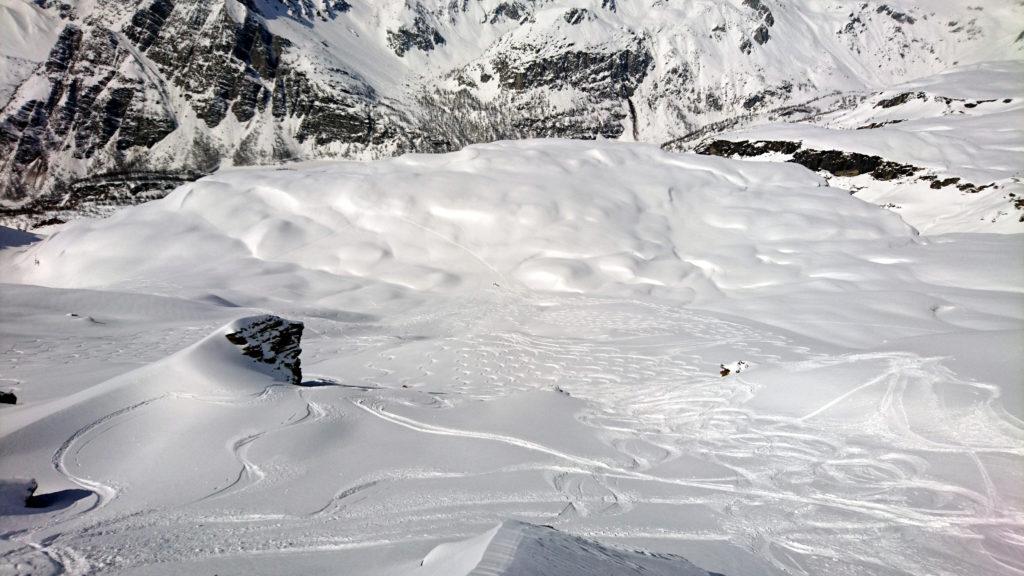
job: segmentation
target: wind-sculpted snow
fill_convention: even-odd
[[[1,297],[0,387],[17,391],[18,405],[0,405],[0,481],[34,477],[46,506],[0,516],[0,572],[43,574],[532,574],[549,567],[585,567],[585,573],[720,573],[732,576],[1017,574],[1024,570],[1024,430],[1022,264],[1020,235],[961,234],[920,237],[894,213],[862,201],[800,166],[669,153],[647,145],[601,142],[528,141],[473,146],[458,153],[365,163],[311,163],[284,169],[228,169],[180,188],[165,199],[120,212],[107,220],[75,222],[42,239],[19,237],[0,253]],[[302,323],[301,386],[289,385],[226,338],[268,314]]]
[[[755,257],[749,246],[802,246],[810,242],[877,240],[898,244],[914,242],[914,232],[894,216],[823,185],[823,180],[798,167],[742,164],[714,159],[665,153],[652,146],[534,141],[478,145],[450,155],[411,155],[383,162],[311,165],[300,168],[226,171],[181,188],[165,199],[124,212],[108,220],[76,224],[50,238],[22,262],[25,281],[65,287],[129,285],[141,275],[199,289],[213,275],[226,285],[241,287],[246,281],[265,282],[272,269],[305,277],[326,276],[330,284],[381,282],[408,289],[449,292],[498,286],[511,291],[535,290],[593,294],[652,294],[684,301],[743,286],[754,278],[782,283],[800,280],[799,272]]]

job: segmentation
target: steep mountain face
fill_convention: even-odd
[[[8,212],[77,204],[98,197],[126,200],[218,167],[325,157],[373,158],[409,151],[446,151],[472,142],[533,136],[631,139],[661,142],[739,115],[753,117],[830,94],[856,94],[967,62],[1018,57],[1024,43],[1016,39],[1024,8],[1006,0],[986,0],[972,4],[916,0],[862,3],[762,0],[391,0],[376,2],[357,0],[0,0],[0,29],[5,38],[0,73],[0,196]]]

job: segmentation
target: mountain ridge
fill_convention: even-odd
[[[410,151],[447,152],[475,142],[532,137],[602,138],[662,142],[739,113],[753,115],[836,92],[873,91],[897,80],[938,72],[955,64],[1018,54],[1023,44],[1012,39],[1023,8],[994,0],[970,6],[916,2],[866,2],[851,9],[840,3],[786,3],[757,0],[677,3],[663,0],[517,1],[392,1],[373,4],[342,0],[165,0],[73,2],[2,0],[2,29],[31,27],[45,32],[19,36],[4,53],[3,94],[11,93],[0,114],[0,197],[8,210],[65,204],[81,197],[114,195],[129,203],[139,191],[176,187],[181,174],[207,173],[221,166],[277,163],[294,159],[387,157]],[[36,57],[47,55],[28,71],[24,56]],[[143,185],[133,178],[138,172],[150,175]]]

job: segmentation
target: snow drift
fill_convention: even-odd
[[[625,576],[636,575],[663,576],[715,576],[676,556],[634,552],[609,548],[598,543],[562,533],[549,526],[539,526],[517,521],[506,521],[487,532],[460,542],[443,544],[435,548],[423,560],[420,568],[409,576],[560,576],[583,575]]]
[[[522,141],[479,145],[446,155],[414,155],[373,163],[312,164],[290,169],[269,168],[225,171],[180,188],[165,199],[128,210],[104,221],[75,223],[25,254],[20,264],[21,281],[61,287],[132,286],[140,277],[199,290],[211,284],[236,287],[282,282],[313,297],[377,282],[404,289],[453,292],[489,287],[594,294],[651,294],[687,301],[758,281],[788,282],[800,279],[792,270],[757,257],[755,246],[803,249],[811,243],[841,244],[852,240],[877,240],[899,244],[913,241],[916,233],[891,214],[825,186],[822,179],[800,167],[751,164],[662,152],[653,146],[559,141]]]
[[[18,473],[19,459],[58,446],[51,470],[32,470],[39,482],[52,485],[69,480],[96,493],[98,505],[103,505],[122,489],[143,489],[153,504],[167,498],[180,498],[182,490],[203,494],[236,466],[230,451],[232,430],[253,415],[244,407],[276,386],[294,381],[289,352],[254,359],[248,348],[254,345],[268,352],[282,349],[282,344],[297,344],[297,340],[264,331],[259,343],[250,334],[250,346],[244,349],[228,338],[267,324],[269,320],[292,326],[286,320],[266,315],[239,319],[219,329],[198,342],[162,360],[75,393],[4,415],[0,431],[6,456],[0,466],[0,479]],[[91,473],[75,471],[92,441],[92,435],[105,434],[103,448],[98,450],[100,466]],[[184,487],[182,478],[168,477],[159,462],[193,462]],[[111,419],[132,415],[131,424],[109,430]],[[120,475],[123,485],[114,486],[92,476]]]

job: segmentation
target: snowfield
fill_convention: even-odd
[[[1021,234],[920,234],[895,213],[855,197],[801,166],[671,153],[646,144],[529,140],[477,145],[446,155],[410,155],[371,163],[341,162],[224,170],[104,220],[75,222],[38,241],[13,232],[0,235],[2,389],[17,392],[19,402],[0,413],[0,574],[512,574],[943,575],[1024,573],[1024,302]],[[263,313],[303,322],[301,387],[245,355],[227,337]],[[30,477],[38,483],[36,508],[18,508]]]

